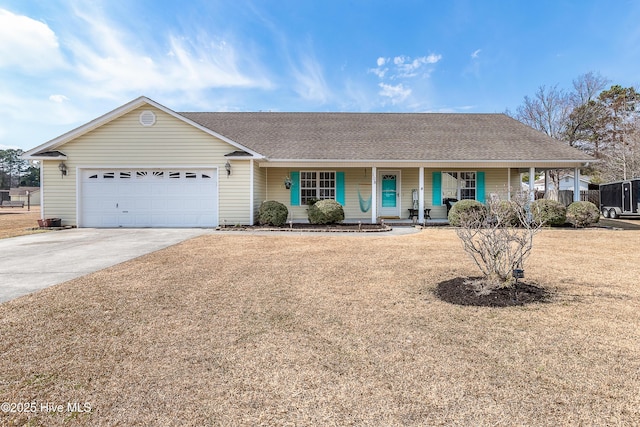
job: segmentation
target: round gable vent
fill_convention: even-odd
[[[151,126],[155,124],[156,120],[156,115],[151,111],[145,110],[140,114],[139,119],[140,123],[144,126]]]

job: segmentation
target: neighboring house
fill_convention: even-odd
[[[573,191],[575,187],[574,174],[565,172],[561,174],[559,185],[561,191],[565,190],[569,190]],[[590,182],[590,177],[581,175],[579,177],[579,187],[580,191],[588,191]],[[543,176],[536,180],[534,186],[536,191],[544,192],[546,187],[545,182],[545,177]],[[555,190],[555,186],[553,181],[549,178],[547,181],[547,185],[549,190]]]
[[[29,204],[32,206],[36,206],[40,205],[40,187],[19,187],[15,188],[10,188],[10,201],[20,201],[24,202],[25,206]]]
[[[446,218],[445,198],[486,200],[492,193],[508,199],[512,191],[520,191],[520,172],[571,167],[579,175],[579,168],[593,159],[582,152],[544,135],[503,114],[325,113],[177,113],[145,97],[140,97],[84,125],[26,152],[23,158],[41,161],[42,216],[62,218],[63,224],[84,227],[203,227],[255,223],[259,206],[264,200],[277,200],[287,205],[292,221],[307,219],[306,202],[311,199],[333,198],[344,206],[346,219],[375,222],[382,218],[407,218],[409,207],[419,206],[419,220],[423,221],[423,208],[431,208],[431,218]]]

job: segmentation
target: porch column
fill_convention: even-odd
[[[531,201],[535,201],[535,167],[530,167],[529,176],[529,192],[530,192],[529,196]]]
[[[377,221],[377,168],[374,166],[372,166],[371,179],[371,221],[374,225]]]
[[[581,200],[580,193],[580,169],[575,167],[574,172],[574,195],[573,200],[574,202],[579,201]]]
[[[511,194],[512,190],[511,185],[511,169],[509,166],[507,169],[507,200],[510,201],[511,201]]]
[[[549,184],[549,171],[547,170],[545,170],[545,176],[544,174],[545,184],[544,190],[545,192],[545,198],[548,198]]]
[[[419,167],[419,190],[418,194],[419,198],[418,213],[418,223],[425,223],[424,212],[424,167]]]

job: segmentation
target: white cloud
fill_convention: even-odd
[[[368,72],[375,74],[379,79],[383,79],[384,78],[386,73],[388,70],[388,68],[370,68],[372,69],[368,69]]]
[[[481,51],[481,49],[478,49],[471,54],[471,58],[475,59],[479,58],[479,55]]]
[[[62,103],[66,101],[69,101],[69,98],[64,95],[56,94],[54,95],[49,96],[49,100],[58,103]]]
[[[301,67],[294,67],[293,71],[294,83],[294,88],[298,95],[307,100],[314,101],[318,101],[322,103],[326,102],[330,97],[330,91],[325,80],[321,66],[314,58],[307,56],[301,61]]]
[[[206,31],[196,29],[188,34],[167,34],[157,33],[154,40],[147,40],[106,18],[98,7],[85,7],[73,10],[77,20],[74,32],[64,40],[74,60],[74,68],[77,75],[74,80],[85,83],[81,96],[108,99],[120,99],[143,94],[187,92],[192,93],[214,88],[243,87],[270,87],[270,83],[263,77],[262,66],[253,62],[251,55],[238,55],[237,50],[229,41],[208,35]]]
[[[442,55],[431,54],[425,58],[423,57],[425,61],[425,63],[432,64],[439,62],[442,58]]]
[[[379,95],[390,98],[392,104],[396,104],[401,102],[405,100],[412,92],[410,88],[405,88],[402,83],[394,86],[383,83],[379,83],[380,90]]]
[[[42,70],[48,70],[63,66],[64,62],[59,47],[57,36],[46,24],[22,15],[17,15],[5,9],[0,9],[0,67],[7,67],[16,66],[29,73],[35,73]]]
[[[428,77],[433,69],[429,66],[437,63],[442,59],[442,55],[436,54],[429,54],[431,55],[413,58],[408,56],[402,55],[396,56],[391,59],[389,58],[379,57],[377,60],[377,67],[366,70],[370,73],[375,74],[381,81],[386,77],[392,80],[399,79],[405,79],[419,76]],[[392,70],[385,66],[388,64],[393,64]]]
[[[440,55],[431,54],[431,55],[421,57],[413,58],[405,56],[398,56],[394,58],[394,63],[396,66],[396,71],[395,78],[403,78],[414,77],[418,75],[418,71],[423,68],[424,65],[437,63],[441,60],[442,56]],[[423,74],[428,75],[430,71],[426,70]]]

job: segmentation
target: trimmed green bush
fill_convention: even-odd
[[[561,203],[557,201],[545,199],[539,199],[530,203],[530,211],[534,222],[548,226],[561,226],[565,224],[566,220],[566,207]]]
[[[328,199],[319,201],[308,207],[308,219],[311,224],[334,224],[342,222],[344,219],[344,211],[342,206],[334,200]]]
[[[590,225],[598,222],[600,218],[600,212],[597,206],[590,202],[586,201],[577,201],[579,202],[574,202],[568,207],[566,216],[568,221],[575,227],[580,228],[588,227]]]
[[[260,225],[282,226],[286,223],[288,216],[288,211],[287,207],[283,204],[279,202],[275,201],[266,201],[261,204],[258,213],[258,221]]]
[[[448,215],[449,224],[453,226],[460,226],[463,220],[470,219],[482,221],[486,218],[487,212],[487,208],[481,203],[475,200],[461,200],[452,205]]]

